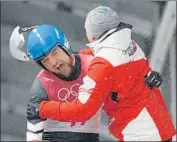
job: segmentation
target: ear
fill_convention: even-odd
[[[92,37],[92,41],[96,41],[97,39],[98,38]]]

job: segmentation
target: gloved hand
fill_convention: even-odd
[[[150,88],[151,89],[156,87],[156,88],[160,87],[163,81],[161,76],[160,73],[159,73],[155,71],[152,71],[148,74],[150,75],[145,76],[145,82]]]
[[[27,119],[30,120],[37,119],[41,119],[39,115],[39,109],[40,103],[44,100],[39,96],[32,96],[31,100],[30,98],[28,105],[27,103],[27,113],[26,111],[27,115]]]

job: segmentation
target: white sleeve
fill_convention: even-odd
[[[40,119],[36,119],[32,120],[27,120],[27,128],[26,137],[26,141],[42,141],[42,135],[44,128],[45,121]],[[29,96],[37,96],[37,95],[44,99],[44,100],[48,100],[48,97],[44,87],[42,85],[39,79],[38,78],[34,78],[36,79],[33,82],[32,87],[31,87]]]
[[[35,141],[33,140],[38,141],[42,141],[42,134],[44,130],[44,127],[45,121],[39,120],[41,119],[35,119],[37,120],[33,120],[29,121],[28,119],[27,124],[27,128],[26,137],[26,141]]]

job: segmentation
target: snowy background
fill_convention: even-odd
[[[9,141],[16,140],[25,140],[26,124],[25,110],[28,99],[28,91],[35,76],[40,69],[35,63],[31,62],[26,63],[15,60],[10,54],[8,44],[10,35],[14,27],[18,25],[23,26],[30,26],[42,23],[46,23],[58,25],[66,34],[74,50],[76,51],[82,48],[87,42],[84,31],[84,21],[87,13],[91,10],[99,5],[109,6],[118,12],[121,19],[133,25],[133,37],[140,45],[149,58],[153,47],[154,40],[157,35],[158,28],[161,21],[162,13],[166,2],[152,2],[136,0],[137,1],[95,0],[68,0],[64,2],[51,0],[45,1],[38,1],[34,0],[29,2],[24,1],[22,2],[1,2],[1,140],[5,140]],[[173,35],[172,42],[167,53],[164,57],[163,66],[161,72],[164,81],[161,89],[163,92],[169,110],[172,115],[175,125],[176,123],[176,116],[175,112],[176,104],[176,90],[174,89],[176,74],[176,65],[174,51],[175,51],[176,39]],[[110,136],[107,131],[107,118],[103,112],[101,134],[101,140],[114,140],[114,138]],[[160,56],[160,52],[155,56]]]

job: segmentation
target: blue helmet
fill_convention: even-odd
[[[29,33],[27,41],[27,53],[32,59],[36,61],[41,59],[51,51],[57,44],[69,55],[72,53],[69,43],[65,35],[60,29],[55,26],[48,24],[44,24],[36,26],[30,33]]]

